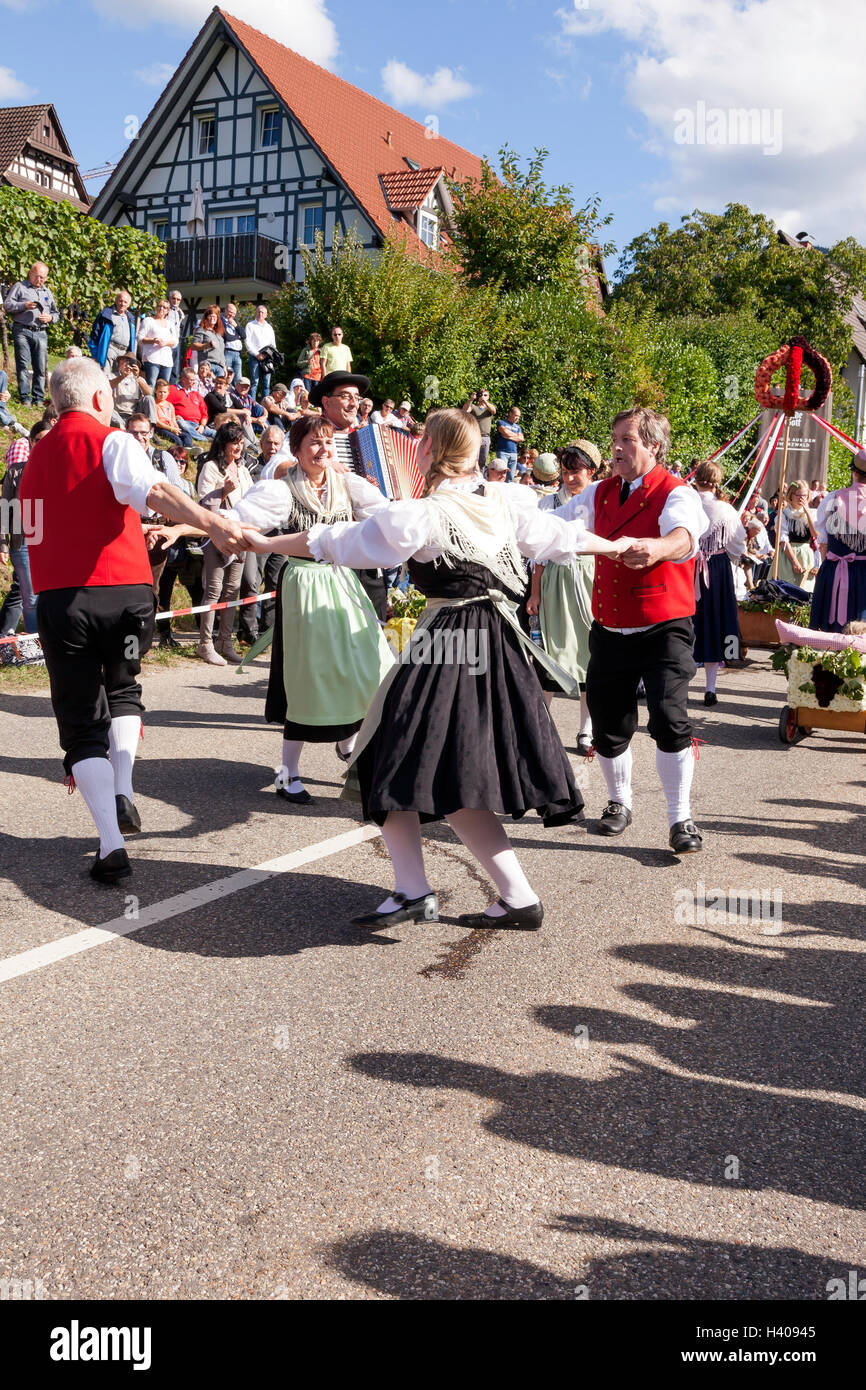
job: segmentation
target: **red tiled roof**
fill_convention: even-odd
[[[385,235],[394,227],[395,219],[382,183],[398,174],[417,180],[432,173],[428,158],[435,151],[440,171],[460,180],[481,178],[480,158],[441,136],[432,137],[428,128],[279,43],[219,8],[218,12],[275,91],[299,121],[376,227]],[[407,169],[406,158],[426,167],[417,171]]]
[[[440,167],[433,169],[405,170],[401,172],[382,173],[381,179],[388,205],[394,210],[417,210],[423,203],[442,175],[444,170]]]

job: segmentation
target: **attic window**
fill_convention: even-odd
[[[405,162],[410,170],[417,171],[421,167],[419,163],[409,158],[404,156]]]
[[[198,117],[197,125],[198,141],[198,155],[201,156],[213,154],[215,146],[215,117],[211,114],[203,114]]]
[[[439,238],[439,227],[438,218],[430,212],[422,209],[418,216],[418,236],[424,244],[433,249],[437,249]]]
[[[50,125],[43,125],[43,138],[48,139],[50,138]]]

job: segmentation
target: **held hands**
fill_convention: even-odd
[[[208,536],[222,553],[241,555],[248,549],[242,526],[238,522],[219,513],[209,513],[208,520],[206,527]]]
[[[622,536],[616,543],[619,547],[618,558],[629,568],[638,570],[648,568],[655,564],[659,560],[660,542],[655,538],[636,539]]]
[[[246,549],[257,554],[266,554],[271,553],[271,540],[254,528],[243,527],[243,540]]]
[[[148,550],[152,550],[158,546],[167,548],[175,545],[180,537],[185,531],[182,525],[162,525],[148,528],[145,534]]]

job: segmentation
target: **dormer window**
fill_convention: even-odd
[[[431,211],[422,208],[418,215],[418,235],[422,242],[432,249],[437,249],[439,242],[439,223],[437,215]]]

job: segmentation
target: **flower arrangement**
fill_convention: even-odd
[[[773,654],[772,663],[774,669],[784,671],[788,678],[788,703],[792,706],[827,709],[842,712],[858,712],[866,710],[866,664],[861,653],[853,648],[821,651],[804,646],[796,648],[787,645]]]
[[[410,639],[419,617],[426,605],[426,597],[411,584],[405,591],[395,587],[388,591],[388,603],[392,616],[385,625],[385,636],[395,654],[399,654]]]

